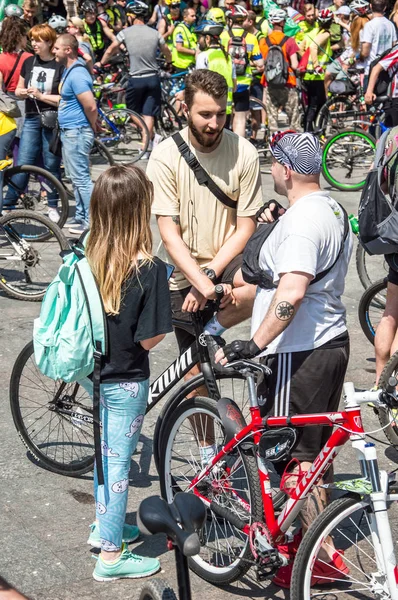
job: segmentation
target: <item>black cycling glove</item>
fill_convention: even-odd
[[[224,354],[228,361],[229,362],[240,359],[247,359],[252,358],[256,356],[261,353],[265,349],[260,349],[254,341],[253,339],[247,341],[245,340],[236,340],[224,346]]]
[[[268,206],[273,203],[275,204],[275,208],[273,209],[271,213],[274,219],[277,220],[279,217],[279,209],[284,209],[284,208],[279,202],[274,199],[272,199],[269,201],[264,203],[264,205],[257,211],[255,217],[257,221],[259,218],[266,209],[270,207]]]

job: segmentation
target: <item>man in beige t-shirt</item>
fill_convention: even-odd
[[[155,148],[148,163],[147,174],[154,186],[153,212],[157,217],[160,233],[167,252],[176,268],[175,277],[171,279],[170,285],[173,313],[175,317],[191,323],[190,313],[203,308],[207,300],[215,297],[214,288],[216,283],[230,284],[235,288],[231,297],[228,285],[224,286],[226,295],[221,305],[223,309],[210,323],[205,332],[218,336],[227,328],[250,316],[256,288],[245,283],[240,276],[241,255],[248,240],[256,229],[255,214],[262,204],[261,183],[257,151],[247,140],[223,129],[226,117],[227,85],[224,77],[213,71],[198,69],[186,78],[185,109],[189,126],[180,132],[192,152],[217,185],[236,203],[236,210],[223,205],[206,186],[200,186],[194,174],[180,153],[173,139],[169,138]],[[175,331],[181,353],[194,342],[193,329],[190,333],[177,327]]]

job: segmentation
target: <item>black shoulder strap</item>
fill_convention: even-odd
[[[268,35],[265,39],[265,41],[268,47],[269,48],[273,45],[271,41],[270,40],[269,36]]]
[[[211,178],[204,168],[202,167],[197,159],[191,151],[179,132],[177,132],[172,137],[180,153],[194,174],[199,184],[207,187],[221,203],[229,208],[236,210],[237,208],[237,203],[226,194],[219,187]]]
[[[285,44],[288,39],[288,36],[284,36],[282,40],[281,40],[278,45],[281,49],[282,48],[284,44]]]
[[[60,82],[61,90],[67,78],[73,69],[78,68],[76,67],[81,67],[86,69],[85,65],[84,65],[79,62],[78,63],[73,65],[68,71],[63,79],[62,78]]]
[[[5,81],[4,82],[4,90],[7,91],[7,88],[14,74],[20,60],[23,53],[23,50],[20,50],[17,57],[12,69],[9,75]]]
[[[324,278],[334,267],[340,258],[344,251],[345,243],[350,230],[350,226],[347,212],[341,204],[338,204],[343,212],[344,218],[344,228],[343,239],[341,245],[340,250],[335,260],[332,265],[325,270],[316,275],[316,276],[310,283],[310,285],[318,282]]]

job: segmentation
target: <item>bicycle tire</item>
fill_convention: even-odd
[[[175,133],[183,128],[182,121],[174,107],[168,102],[166,103],[162,102],[160,113],[159,117],[155,118],[155,130],[157,134],[161,135],[164,140],[169,137]]]
[[[360,324],[363,332],[370,343],[374,346],[374,340],[378,319],[380,319],[385,307],[385,299],[383,302],[383,292],[388,287],[385,278],[374,283],[363,293],[358,306],[358,315]]]
[[[0,225],[6,229],[12,226],[12,231],[20,236],[22,256],[18,253],[5,234],[0,229],[0,288],[10,296],[16,299],[34,302],[41,301],[46,291],[48,286],[56,275],[62,263],[61,252],[70,249],[69,242],[58,226],[45,216],[33,211],[16,210],[0,218]],[[9,254],[3,252],[7,247],[11,248]],[[22,272],[19,278],[17,275],[20,268]],[[41,235],[32,236],[39,231]]]
[[[58,196],[58,212],[60,217],[57,225],[62,228],[68,218],[69,210],[69,205],[67,192],[61,182],[54,176],[45,169],[31,165],[21,165],[7,169],[3,171],[4,175],[3,188],[3,199],[6,195],[9,184],[14,191],[18,191],[17,208],[21,207],[24,210],[31,210],[43,215],[43,211],[48,211],[48,207],[41,192],[55,191]],[[21,173],[28,175],[28,183],[24,190],[16,188],[15,184],[11,181],[14,176]],[[31,180],[31,176],[37,182],[38,190],[26,190]],[[46,179],[46,183],[42,182]]]
[[[398,446],[398,411],[395,409],[382,408],[378,407],[377,410],[378,419],[389,442],[394,446]],[[386,364],[380,376],[378,383],[378,388],[385,389],[391,376],[398,377],[398,352],[395,352]]]
[[[334,131],[347,128],[344,117],[341,115],[338,120],[333,118],[333,110],[330,110],[337,104],[342,104],[346,106],[344,110],[339,109],[335,112],[341,113],[353,110],[354,106],[353,102],[346,96],[334,96],[326,101],[325,103],[321,108],[315,120],[315,130],[326,134],[328,127],[331,127],[331,130]]]
[[[92,149],[90,153],[90,155],[94,155],[98,154],[102,156],[108,165],[108,166],[112,166],[115,165],[115,161],[111,153],[108,149],[105,144],[101,142],[102,141],[96,138],[95,137]]]
[[[110,130],[98,134],[98,139],[106,146],[112,148],[111,153],[115,163],[120,164],[131,164],[140,160],[148,149],[149,141],[149,133],[147,125],[141,116],[137,113],[126,108],[121,109],[113,109],[104,113],[107,119],[113,122],[118,129],[119,135],[117,136]],[[109,138],[110,132],[114,139]],[[108,127],[105,122],[105,127]]]
[[[322,173],[327,182],[333,187],[342,191],[358,191],[364,187],[368,170],[365,169],[371,166],[373,161],[376,147],[376,140],[370,134],[354,129],[348,129],[339,132],[331,136],[327,139],[323,150],[322,159]],[[361,181],[348,183],[337,180],[337,175],[332,175],[331,171],[331,167],[337,165],[347,171],[346,181],[352,176],[349,172],[350,166],[353,168],[356,164],[360,165],[361,171],[364,167],[364,172],[359,175]],[[342,147],[341,144],[345,137],[346,148]],[[358,150],[354,146],[360,144],[362,148]]]
[[[92,415],[92,400],[87,400],[87,409],[80,408],[84,403],[77,401],[80,386],[76,383],[68,384],[64,382],[51,380],[40,373],[34,361],[34,353],[33,342],[29,342],[22,350],[15,361],[11,375],[9,395],[11,412],[15,426],[19,436],[27,449],[40,465],[57,474],[71,476],[80,476],[92,470],[94,465],[94,444],[92,428],[90,423],[90,438],[84,437],[85,455],[79,458],[78,453],[78,444],[72,445],[71,461],[67,462],[67,455],[61,453],[62,435],[66,436],[66,448],[68,449],[75,436],[85,436],[84,421],[80,421],[75,417],[75,421],[62,417],[56,410],[52,411],[49,407],[52,401],[58,396],[57,402],[61,403],[65,401],[76,405],[76,412],[83,417],[87,414]],[[44,421],[50,434],[55,439],[35,439],[41,433],[45,434],[44,426],[39,423],[40,411],[42,404]],[[35,395],[34,380],[36,371],[44,383]],[[24,402],[31,402],[32,411],[25,415],[25,409]],[[60,429],[56,430],[57,418],[62,425]],[[23,396],[25,387],[29,393],[28,397]],[[65,435],[68,423],[71,434]],[[72,391],[72,395],[68,395],[68,391]],[[27,379],[26,384],[23,376]],[[53,456],[48,454],[54,452]]]
[[[372,255],[367,254],[362,245],[358,243],[356,251],[356,266],[358,275],[362,285],[365,290],[379,280],[381,271],[385,271],[385,276],[388,276],[388,265],[383,256],[381,255]],[[380,264],[382,260],[384,262]]]
[[[361,501],[356,497],[345,497],[333,501],[313,522],[303,538],[294,561],[291,586],[291,598],[298,600],[309,600],[313,598],[340,598],[343,591],[344,599],[377,598],[372,589],[374,578],[369,577],[375,570],[377,564],[373,557],[369,556],[372,552],[372,541],[371,536],[367,534],[369,514],[373,511],[368,500]],[[339,536],[335,534],[334,541],[337,545],[337,552],[350,570],[344,577],[342,570],[336,569],[336,574],[318,577],[316,582],[311,582],[316,556],[322,544],[332,550],[328,539],[334,528],[340,525]],[[336,588],[336,594],[333,593],[333,581],[339,578]],[[355,512],[359,512],[359,527],[357,524],[358,518],[352,518]],[[349,589],[343,589],[344,582],[350,585]],[[369,590],[369,595],[362,594],[364,590]],[[380,573],[378,579],[383,580],[383,574]],[[311,587],[318,587],[312,594]],[[322,587],[324,594],[319,592]],[[359,589],[353,589],[359,584]]]
[[[190,568],[201,578],[215,585],[225,585],[240,579],[250,568],[250,557],[252,557],[248,538],[225,518],[208,509],[206,522],[200,537],[206,542],[204,553],[209,552],[209,563],[204,559],[201,553],[189,559]],[[230,512],[246,522],[263,521],[263,508],[257,464],[254,454],[237,449],[235,456],[229,456],[234,462],[234,468],[229,471],[214,468],[209,477],[208,483],[204,482],[200,489],[203,496],[209,491],[209,501],[222,505],[224,509],[233,506]],[[171,452],[179,426],[186,421],[191,424],[193,419],[200,419],[203,434],[203,424],[210,418],[222,438],[223,434],[222,424],[217,409],[217,404],[213,399],[198,397],[188,399],[178,407],[169,418],[166,425],[161,454],[160,481],[162,495],[169,502],[173,501],[174,491],[170,483],[176,480],[176,475],[171,475]],[[193,438],[188,430],[188,426],[184,425],[187,447],[178,446],[178,469],[185,458],[189,464],[193,463],[193,469],[200,467],[195,458],[194,441],[199,439],[200,434],[196,431]],[[188,472],[184,471],[182,478],[186,483],[186,491],[189,490]],[[224,547],[220,546],[221,535],[228,539]],[[235,531],[239,533],[239,541],[234,543],[232,536],[237,539]],[[211,482],[215,482],[217,477],[219,482],[212,487]],[[241,507],[245,496],[246,508]],[[228,559],[232,561],[230,565],[225,566]],[[219,567],[218,554],[222,556]],[[216,544],[216,551],[210,544]],[[244,478],[248,483],[241,484]],[[215,542],[210,538],[215,536]],[[231,556],[226,557],[230,551]],[[206,525],[210,520],[210,526]]]
[[[141,590],[139,600],[177,600],[177,596],[166,580],[158,578],[154,578],[149,581],[147,581]]]

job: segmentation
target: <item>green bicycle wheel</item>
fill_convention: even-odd
[[[376,145],[376,141],[372,136],[367,133],[352,129],[348,129],[332,135],[326,142],[323,150],[322,163],[322,173],[325,179],[331,186],[343,191],[357,191],[364,187],[367,175],[372,165],[374,158]]]

